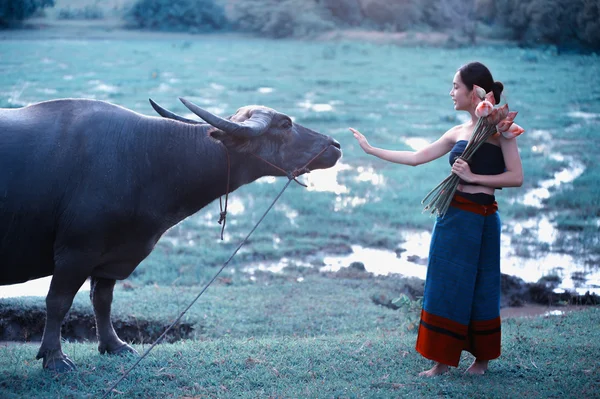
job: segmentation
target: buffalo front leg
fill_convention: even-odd
[[[65,270],[57,267],[53,276],[48,294],[46,298],[46,321],[41,345],[38,353],[36,359],[43,358],[43,368],[60,373],[75,370],[77,366],[62,352],[61,343],[61,327],[65,316],[72,304],[75,295],[88,276],[82,275],[73,270]]]
[[[120,340],[115,331],[111,319],[111,308],[113,297],[113,291],[115,284],[115,280],[102,278],[92,277],[91,282],[90,298],[92,302],[95,314],[97,335],[99,343],[98,349],[101,354],[107,353],[112,354],[120,354],[133,353],[137,354],[137,351],[121,340]]]

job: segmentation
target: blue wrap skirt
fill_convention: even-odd
[[[431,242],[423,305],[416,346],[416,350],[428,359],[451,366],[457,366],[463,349],[469,351],[479,360],[490,360],[500,356],[501,333],[500,308],[500,244],[501,222],[497,210],[497,203],[482,205],[456,194],[444,218],[437,217],[434,227]]]

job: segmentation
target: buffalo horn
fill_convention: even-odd
[[[179,99],[188,109],[211,125],[227,133],[240,137],[253,137],[261,135],[269,126],[271,121],[272,116],[268,113],[257,110],[253,112],[251,118],[241,123],[228,120],[213,114],[182,98]]]
[[[155,102],[151,99],[149,99],[149,101],[154,110],[161,116],[165,118],[172,119],[187,123],[194,124],[201,124],[201,122],[189,119],[186,118],[176,114],[162,107]]]

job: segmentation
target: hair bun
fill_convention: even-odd
[[[493,84],[493,91],[497,91],[499,95],[500,94],[503,92],[504,86],[500,81],[495,81]]]

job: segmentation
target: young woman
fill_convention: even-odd
[[[476,357],[466,372],[473,374],[485,374],[489,361],[500,356],[501,329],[500,314],[500,239],[501,225],[494,194],[496,189],[522,186],[523,172],[516,139],[507,139],[502,136],[490,138],[473,156],[469,164],[460,158],[478,120],[472,95],[473,85],[481,86],[487,92],[493,92],[496,103],[500,102],[504,84],[494,81],[487,67],[477,61],[461,67],[454,77],[450,94],[456,110],[469,112],[470,120],[447,131],[441,138],[418,151],[395,151],[372,147],[359,131],[350,128],[362,149],[367,153],[391,162],[413,166],[425,164],[450,152],[451,171],[460,177],[461,181],[450,207],[444,217],[436,219],[431,240],[423,306],[416,348],[423,356],[436,362],[431,369],[419,374],[425,376],[435,376],[448,371],[450,365],[457,368],[462,350],[467,350]]]

